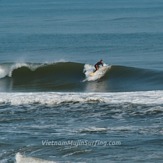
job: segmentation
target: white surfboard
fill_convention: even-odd
[[[92,71],[89,75],[89,80],[95,80],[99,79],[104,76],[107,71],[109,67],[110,66],[102,66],[104,67],[100,67],[97,71],[93,72]]]

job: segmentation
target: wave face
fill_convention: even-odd
[[[114,91],[112,92],[131,91],[163,90],[162,80],[163,82],[163,71],[159,71],[146,69],[135,68],[131,67],[119,66],[113,65],[108,68],[107,72],[104,73],[100,79],[92,80],[88,80],[88,72],[93,71],[94,67],[93,65],[84,64],[80,63],[68,62],[60,62],[56,63],[6,63],[0,64],[0,91],[64,91],[95,92],[107,92]]]

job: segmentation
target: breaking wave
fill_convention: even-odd
[[[119,91],[140,91],[159,90],[163,90],[163,71],[145,69],[115,65],[108,66],[108,70],[98,78],[90,78],[89,75],[94,69],[94,66],[89,64],[70,62],[60,62],[56,63],[4,63],[0,64],[0,87],[1,85],[0,91],[77,91],[81,92],[86,91],[100,92]]]

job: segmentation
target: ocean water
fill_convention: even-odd
[[[152,162],[162,163],[163,159],[163,66],[163,0],[62,0],[0,0],[0,162],[5,163],[16,162],[14,163],[73,162],[91,162],[95,163],[118,162]],[[94,71],[94,64],[102,58],[107,71],[105,72],[100,69],[94,76],[89,75]]]

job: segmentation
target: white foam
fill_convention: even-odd
[[[94,81],[101,78],[102,77],[103,77],[108,69],[112,67],[110,66],[109,66],[106,64],[105,63],[103,68],[106,68],[104,69],[100,69],[97,71],[96,72],[93,76],[89,75],[93,72],[94,72],[95,69],[93,65],[85,64],[84,67],[83,73],[84,71],[86,78],[84,81]]]
[[[9,68],[8,68],[5,66],[0,65],[0,79],[6,77],[9,73],[10,72]]]
[[[53,161],[51,161],[45,160],[37,158],[31,157],[27,157],[19,153],[17,153],[15,157],[16,161],[16,163],[57,163]]]
[[[0,93],[0,103],[7,104],[15,105],[30,104],[34,104],[36,103],[46,105],[52,105],[59,104],[65,102],[77,102],[81,103],[92,102],[102,102],[110,104],[132,103],[139,104],[163,104],[163,91],[146,91],[142,92],[126,92],[106,93],[69,93],[45,92],[25,93]]]
[[[108,129],[109,128],[105,128],[95,127],[94,126],[92,127],[81,129],[80,128],[80,132],[106,132]]]
[[[158,133],[156,134],[160,133],[158,134],[163,135],[163,131],[160,128],[160,126],[156,126],[150,125],[152,126],[142,126],[144,127],[136,126],[117,126],[104,128],[92,127],[84,128],[79,130],[80,133],[95,132],[93,133],[100,132],[105,132],[109,133],[116,132],[138,132],[142,134],[149,134]]]

